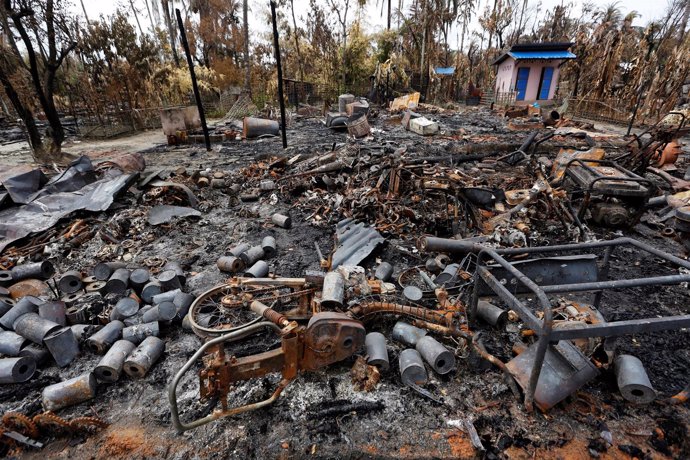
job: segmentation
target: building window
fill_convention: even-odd
[[[538,94],[539,95],[538,100],[545,100],[549,99],[549,94],[554,71],[554,67],[544,67],[542,69],[540,82]]]
[[[520,101],[525,100],[525,96],[526,92],[528,79],[530,71],[530,68],[526,67],[518,68],[517,81],[516,80],[515,90],[517,93],[516,100]]]

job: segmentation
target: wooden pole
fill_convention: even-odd
[[[282,136],[283,149],[287,148],[286,127],[285,104],[284,99],[282,71],[279,38],[277,26],[276,9],[276,4],[274,0],[270,2],[271,7],[273,28],[273,34],[278,81],[278,94],[281,114]]]
[[[211,146],[208,128],[206,122],[205,115],[197,82],[192,59],[180,11],[179,9],[175,9],[181,40],[186,56],[192,82],[193,90],[200,117],[203,132],[207,151],[211,151]]]

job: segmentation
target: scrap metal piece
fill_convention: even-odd
[[[129,355],[124,363],[124,370],[131,378],[143,378],[154,364],[160,359],[165,349],[165,343],[157,337],[149,336],[133,351]]]
[[[241,254],[240,257],[243,260],[246,267],[250,267],[263,258],[265,255],[263,248],[260,246],[253,246],[246,251]]]
[[[271,258],[277,253],[276,246],[276,239],[272,236],[265,236],[262,240],[261,246],[264,252],[266,257]]]
[[[4,358],[0,359],[0,384],[19,383],[29,380],[33,375],[36,369],[36,363],[31,357],[17,357],[13,358]]]
[[[139,310],[139,302],[135,299],[131,297],[122,297],[116,304],[111,312],[110,317],[111,321],[121,321],[132,316],[136,315]]]
[[[40,434],[38,429],[32,419],[21,413],[15,412],[6,412],[2,417],[2,425],[7,428],[16,431],[33,438],[37,438]]]
[[[70,294],[81,290],[83,285],[82,280],[82,274],[77,270],[71,270],[63,274],[58,281],[58,287],[61,292],[65,294]]]
[[[16,320],[20,317],[28,313],[38,313],[38,306],[43,303],[43,301],[33,296],[25,296],[20,299],[11,309],[0,318],[0,325],[6,329],[12,329]]]
[[[42,394],[42,403],[45,410],[52,411],[58,410],[62,408],[78,404],[96,397],[96,379],[93,373],[89,372],[74,378],[70,379],[45,387]]]
[[[125,268],[119,268],[115,270],[107,281],[105,289],[110,293],[123,295],[128,287],[129,281],[130,271]]]
[[[398,320],[394,326],[392,333],[392,337],[393,339],[406,345],[414,347],[421,338],[427,335],[427,331]]]
[[[47,280],[56,272],[51,262],[47,261],[33,263],[15,266],[11,269],[12,281],[15,283],[22,280],[31,278],[32,279],[36,279]]]
[[[375,278],[385,282],[389,282],[393,276],[394,268],[390,263],[386,262],[382,262],[377,268],[374,274]]]
[[[218,259],[216,264],[219,270],[224,272],[233,273],[237,273],[244,268],[244,263],[240,257],[230,256],[223,256]]]
[[[178,217],[201,217],[202,213],[194,208],[168,205],[157,205],[149,210],[148,217],[148,224],[155,226],[167,223]]]
[[[189,204],[193,208],[197,208],[198,204],[198,200],[190,188],[183,184],[175,182],[159,181],[154,181],[149,184],[153,187],[172,187],[177,188],[181,190],[186,194]]]
[[[173,261],[167,261],[162,268],[162,272],[171,270],[175,272],[178,278],[178,280],[181,286],[185,286],[186,282],[186,277],[185,272],[181,265],[177,262]]]
[[[13,326],[15,332],[37,344],[42,344],[45,337],[49,334],[62,327],[60,325],[47,319],[41,317],[36,313],[28,313],[19,317],[15,322]]]
[[[415,286],[406,286],[403,291],[403,295],[408,301],[412,302],[416,302],[420,301],[423,297],[423,291]]]
[[[124,328],[122,332],[122,338],[131,342],[137,345],[150,336],[158,336],[159,332],[159,326],[158,322],[148,322],[150,323],[138,324]]]
[[[177,308],[172,301],[163,301],[152,307],[142,314],[141,319],[143,323],[160,322],[167,322],[172,320],[177,315]]]
[[[642,363],[637,357],[630,355],[619,355],[614,362],[614,366],[618,387],[621,394],[626,400],[636,404],[648,404],[654,401],[657,395],[651,383]]]
[[[148,269],[143,268],[139,268],[131,271],[129,280],[131,285],[136,292],[140,293],[144,287],[150,280],[150,273]]]
[[[336,226],[336,238],[338,246],[332,256],[331,263],[331,271],[342,265],[351,265],[356,266],[370,254],[377,246],[385,241],[381,234],[373,228],[362,223],[355,223],[355,219],[350,218],[340,221]]]
[[[40,449],[45,445],[40,442],[13,431],[4,430],[0,433],[4,436],[34,448]]]
[[[448,349],[431,336],[419,337],[415,347],[420,354],[431,366],[438,374],[443,375],[452,371],[455,367],[455,357]]]
[[[142,300],[146,303],[151,303],[154,297],[162,292],[162,288],[160,283],[156,280],[148,283],[142,288],[141,295]]]
[[[18,334],[12,331],[0,331],[0,353],[7,356],[14,357],[19,356],[21,350],[29,341],[25,338]]]
[[[414,349],[404,349],[399,356],[399,366],[402,383],[408,386],[412,385],[416,386],[425,384],[428,379],[427,373],[423,363],[422,358],[418,351]]]
[[[48,301],[38,306],[38,313],[40,317],[47,319],[56,323],[62,326],[66,326],[66,306],[64,302],[60,301]]]
[[[170,291],[181,288],[181,284],[176,272],[173,270],[167,270],[160,273],[157,278],[161,286],[164,291]]]
[[[332,271],[327,273],[324,278],[323,287],[321,298],[321,306],[328,309],[338,309],[343,307],[345,288],[345,279],[341,273],[336,271]]]
[[[380,368],[385,371],[389,369],[389,359],[385,336],[378,332],[367,333],[365,339],[365,343],[367,358],[367,364],[379,367]]]
[[[534,402],[540,410],[546,411],[576,391],[599,374],[598,370],[580,350],[568,340],[559,341],[556,345],[548,345],[534,395]],[[506,364],[506,368],[523,390],[527,390],[537,354],[538,342],[529,347]]]
[[[477,316],[489,324],[496,327],[502,327],[508,319],[508,312],[486,301],[480,300],[477,305]]]
[[[292,225],[292,221],[290,217],[277,213],[272,215],[271,219],[272,223],[279,227],[286,229],[290,229]]]
[[[50,354],[48,350],[41,346],[34,344],[30,344],[21,349],[19,353],[19,357],[26,357],[30,358],[39,366],[46,362],[50,358]]]
[[[174,296],[173,302],[177,308],[177,312],[175,318],[176,320],[181,321],[187,314],[192,304],[196,298],[194,295],[183,292],[181,291]]]
[[[102,281],[107,281],[115,271],[122,268],[126,268],[126,263],[122,262],[103,262],[96,265],[93,269],[93,275],[97,280]]]
[[[260,260],[255,263],[248,269],[244,273],[244,277],[253,278],[262,278],[267,276],[269,272],[269,264],[262,260]]]
[[[70,327],[64,327],[47,335],[44,340],[44,344],[48,349],[59,367],[64,367],[70,364],[76,357],[79,353],[79,345],[76,337]]]
[[[87,347],[93,352],[97,354],[104,354],[119,338],[121,335],[125,324],[120,321],[112,321],[105,326],[86,340]]]

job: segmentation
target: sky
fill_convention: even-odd
[[[621,0],[616,2],[624,15],[633,10],[638,12],[640,16],[632,23],[636,26],[645,26],[649,21],[658,19],[663,16],[665,5],[664,0]],[[270,24],[265,22],[265,16],[264,12],[268,11],[269,0],[249,0],[250,11],[250,30],[254,40],[270,30]],[[94,19],[101,14],[109,15],[115,11],[118,3],[129,5],[129,1],[122,1],[82,0],[90,19]],[[368,0],[363,17],[372,31],[385,29],[386,23],[385,17],[381,17],[381,5],[377,6],[377,0]],[[143,0],[133,0],[136,8],[140,11],[139,19],[144,30],[151,27]],[[295,11],[298,22],[307,15],[309,8],[309,0],[294,0]],[[562,0],[540,0],[542,14],[560,3],[569,3]],[[450,35],[449,46],[455,50],[458,46],[458,30],[453,30]],[[590,0],[596,7],[603,8],[615,1],[612,0]],[[79,0],[74,0],[75,13],[83,15]],[[476,11],[481,12],[490,0],[479,0],[479,7]],[[582,1],[573,1],[576,13],[581,11]],[[530,8],[535,8],[538,4],[536,0],[529,0]],[[348,14],[348,20],[354,18],[354,14]],[[397,4],[397,0],[392,0],[394,9]],[[403,4],[410,4],[412,0],[405,0]],[[474,27],[478,28],[478,24],[475,19]],[[289,15],[289,8],[284,12]],[[190,4],[188,0],[184,4]],[[379,0],[380,3],[387,0]],[[175,2],[178,6],[181,2]]]

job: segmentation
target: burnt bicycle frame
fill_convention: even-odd
[[[535,361],[525,393],[524,403],[527,410],[532,412],[535,393],[548,344],[571,339],[597,337],[611,337],[637,333],[679,329],[685,327],[690,327],[690,315],[679,315],[657,318],[646,318],[587,325],[564,329],[553,330],[553,317],[551,304],[546,294],[583,292],[594,291],[593,307],[599,307],[604,290],[660,285],[672,285],[690,281],[690,274],[658,276],[652,277],[540,286],[510,263],[502,256],[578,251],[605,248],[603,259],[603,266],[599,272],[598,279],[608,279],[610,259],[614,250],[620,246],[632,246],[642,251],[684,268],[690,269],[690,262],[654,248],[642,242],[629,238],[619,238],[615,240],[543,247],[498,249],[486,248],[480,251],[478,255],[474,289],[471,299],[469,314],[470,324],[475,321],[480,289],[480,283],[484,283],[518,315],[525,325],[535,331],[538,341]],[[535,295],[543,315],[543,320],[539,319],[530,308],[506,288],[491,272],[485,262],[494,262],[501,266],[519,282]]]

